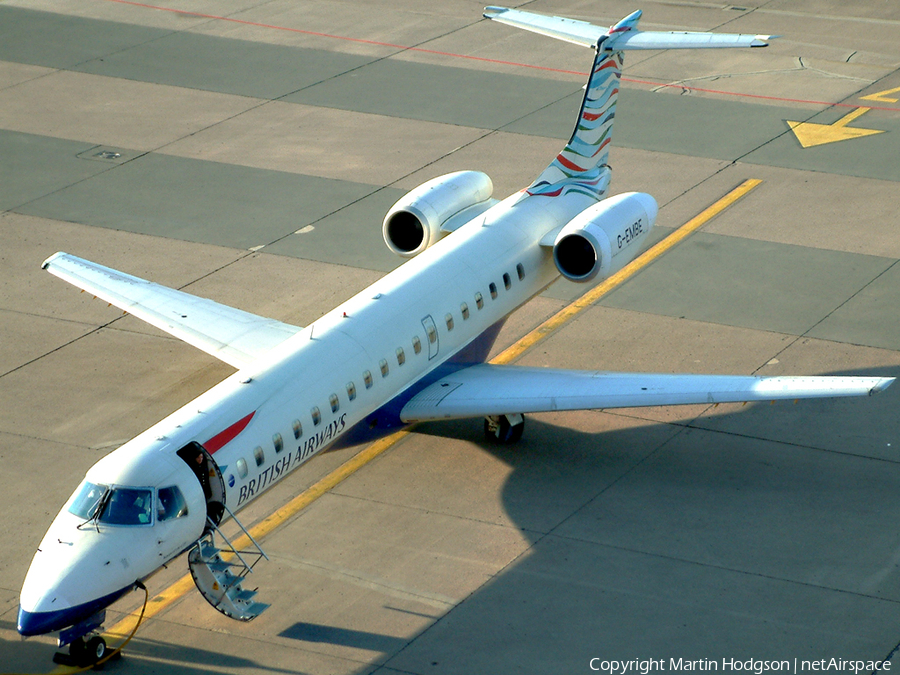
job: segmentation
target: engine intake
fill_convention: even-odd
[[[601,281],[618,271],[633,259],[656,220],[658,210],[655,199],[650,194],[631,192],[604,199],[579,214],[563,227],[555,239],[553,247],[553,257],[559,272],[567,279],[577,282],[588,282],[599,276]]]
[[[473,207],[487,205],[493,191],[492,181],[486,174],[476,171],[462,171],[441,176],[426,182],[406,194],[391,207],[383,221],[383,234],[385,242],[390,250],[403,257],[411,258],[437,242],[447,233],[441,229],[450,219]]]

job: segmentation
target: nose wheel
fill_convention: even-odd
[[[106,617],[106,610],[102,609],[92,616],[60,632],[58,642],[60,648],[68,645],[70,653],[56,652],[52,658],[56,664],[101,670],[106,662],[121,658],[122,650],[132,639],[143,621],[149,598],[149,593],[142,581],[136,580],[133,588],[144,590],[145,594],[144,603],[137,621],[126,639],[114,648],[110,649],[101,634]]]
[[[82,638],[73,642],[70,648],[70,655],[82,666],[93,665],[102,659],[108,654],[109,650],[105,639],[100,636],[95,636],[88,638]]]
[[[524,416],[520,414],[508,414],[510,415],[490,416],[486,417],[484,421],[484,431],[486,439],[490,442],[495,444],[506,445],[513,444],[520,440],[524,429]]]
[[[104,638],[99,635],[87,635],[70,642],[68,656],[63,653],[57,653],[54,657],[54,662],[64,665],[80,667],[88,667],[93,666],[111,654],[110,650]],[[120,654],[116,654],[113,658],[117,658]]]

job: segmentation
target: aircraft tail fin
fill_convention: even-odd
[[[621,51],[609,52],[598,48],[582,102],[578,120],[569,142],[526,191],[533,195],[558,196],[574,191],[599,200],[604,196],[609,185],[610,173],[608,158],[619,88],[623,56]]]
[[[608,29],[598,27],[587,22],[507,8],[490,6],[485,8],[484,17],[509,25],[595,49],[596,54],[585,92],[577,124],[569,141],[565,147],[526,191],[533,195],[558,196],[574,192],[599,200],[605,195],[610,179],[608,156],[623,61],[623,50],[694,48],[763,47],[772,36],[678,32],[638,31],[637,26],[642,14],[638,9]]]

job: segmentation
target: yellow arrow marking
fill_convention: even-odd
[[[862,100],[870,100],[880,102],[888,102],[893,103],[900,102],[900,97],[894,98],[889,97],[888,95],[900,92],[900,86],[892,89],[886,90],[865,96],[861,97]]]
[[[858,138],[885,132],[881,130],[866,129],[847,127],[848,124],[871,109],[861,106],[831,125],[827,125],[807,122],[786,121],[803,148],[807,148],[819,145]]]

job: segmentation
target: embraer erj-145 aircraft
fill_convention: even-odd
[[[60,252],[42,264],[51,273],[238,368],[238,372],[96,463],[54,520],[35,555],[21,593],[17,630],[26,636],[60,631],[60,643],[82,662],[91,663],[108,649],[98,634],[108,606],[185,550],[198,588],[212,605],[234,619],[249,620],[265,608],[240,583],[247,570],[239,558],[222,559],[213,537],[219,524],[322,450],[366,442],[418,421],[484,416],[487,435],[502,443],[520,438],[526,412],[867,395],[884,390],[893,378],[863,377],[766,377],[590,372],[493,365],[484,362],[506,316],[561,276],[580,283],[605,278],[622,268],[639,251],[657,217],[657,205],[652,195],[630,192],[606,198],[610,177],[608,154],[625,50],[766,46],[766,37],[735,34],[640,32],[638,11],[606,30],[584,22],[489,6],[486,18],[594,48],[596,52],[575,131],[566,146],[529,187],[501,201],[492,198],[492,181],[482,172],[464,171],[432,179],[397,201],[384,218],[383,235],[390,250],[411,260],[305,328],[284,324],[152,283]]]

